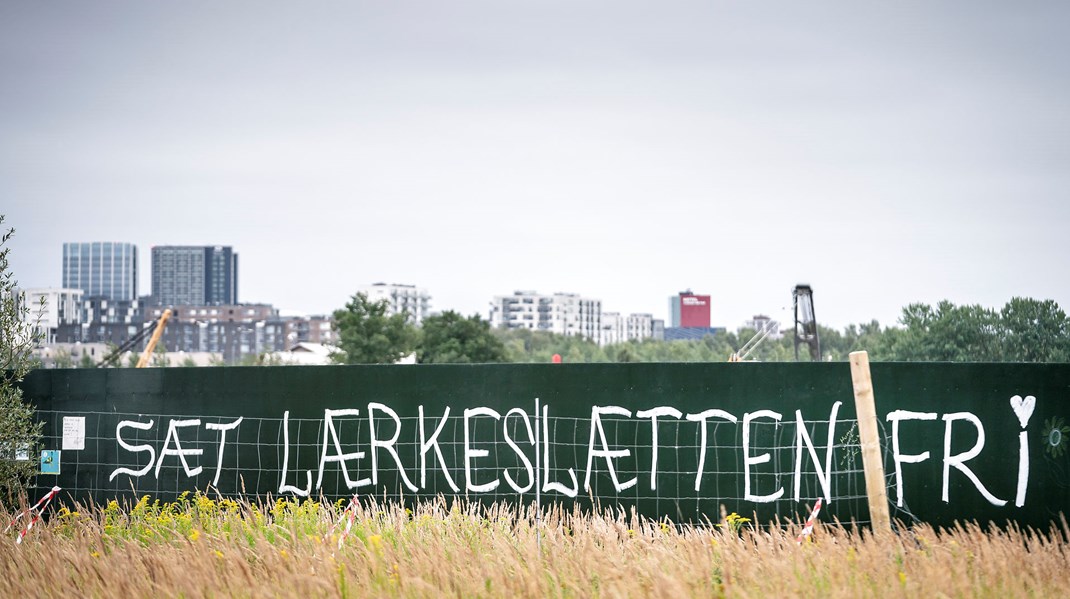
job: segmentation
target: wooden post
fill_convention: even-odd
[[[880,441],[868,355],[867,351],[856,351],[849,354],[863,463],[870,514],[874,533],[891,530]]]

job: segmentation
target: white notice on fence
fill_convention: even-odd
[[[63,417],[63,424],[62,450],[85,450],[85,417]]]

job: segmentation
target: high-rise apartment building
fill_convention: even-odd
[[[154,304],[167,306],[182,305],[220,305],[237,303],[238,255],[230,246],[154,246],[152,250],[152,295]]]
[[[490,323],[492,327],[512,329],[517,328],[524,328],[547,331],[569,336],[578,335],[598,342],[601,336],[602,322],[601,300],[583,297],[574,293],[556,293],[552,295],[541,295],[533,291],[516,291],[512,296],[496,296],[491,304]]]
[[[365,294],[370,302],[387,301],[387,315],[403,313],[408,315],[409,322],[418,325],[429,315],[431,297],[427,290],[413,285],[397,284],[375,283],[376,284],[361,286],[358,291]]]
[[[82,289],[85,296],[101,296],[115,300],[135,300],[138,295],[138,269],[137,248],[133,244],[118,242],[87,242],[83,243],[63,243],[63,254],[62,288]]]

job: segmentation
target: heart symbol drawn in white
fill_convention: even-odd
[[[1020,395],[1016,395],[1010,398],[1010,404],[1020,422],[1022,429],[1026,428],[1028,422],[1034,410],[1036,402],[1036,397],[1029,395],[1023,399]]]

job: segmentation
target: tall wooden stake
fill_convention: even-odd
[[[857,351],[849,354],[856,408],[869,508],[874,532],[891,530],[880,441],[868,355],[867,351]]]

